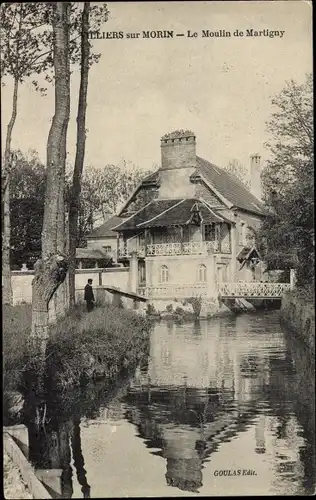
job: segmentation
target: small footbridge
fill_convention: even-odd
[[[217,284],[215,289],[211,287],[211,291],[207,283],[185,284],[178,284],[178,285],[166,283],[153,286],[143,286],[138,289],[138,297],[142,296],[148,299],[168,299],[194,297],[200,296],[206,298],[215,293],[222,299],[281,299],[285,293],[291,290],[291,283],[285,283],[249,282],[223,282]]]
[[[156,286],[138,288],[137,293],[126,291],[116,287],[103,285],[96,287],[96,294],[97,298],[100,303],[107,302],[104,294],[109,294],[112,303],[117,306],[132,309],[136,309],[145,310],[147,302],[153,300],[171,300],[190,297],[203,297],[206,299],[211,296],[207,283],[190,285],[183,284],[179,285],[167,284]],[[243,299],[248,300],[252,299],[269,300],[281,299],[285,294],[291,290],[291,283],[245,282],[224,282],[217,284],[216,288],[218,297],[221,301],[226,300]]]
[[[253,299],[281,299],[285,294],[291,290],[291,283],[278,283],[256,282],[242,282],[232,283],[226,282],[228,283],[222,283],[218,285],[218,292],[220,297],[230,299],[236,298]]]

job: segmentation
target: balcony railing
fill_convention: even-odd
[[[205,244],[202,244],[205,242],[184,242],[182,246],[182,254],[187,255],[203,254],[206,252],[206,248]]]
[[[118,257],[121,258],[130,258],[132,253],[132,252],[136,252],[139,257],[145,257],[145,246],[135,246],[131,247],[119,248],[118,253]]]
[[[203,296],[207,296],[207,283],[189,284],[170,284],[166,283],[168,284],[164,284],[153,286],[149,286],[139,287],[138,292],[139,294],[152,299],[159,298],[163,299],[166,298],[170,299],[175,298],[183,298]]]
[[[161,255],[180,255],[183,253],[181,243],[163,243],[161,244],[149,244],[147,247],[147,254],[148,256]]]
[[[230,247],[226,246],[221,249],[218,241],[204,241],[200,242],[193,242],[149,244],[147,246],[146,256],[165,256],[188,255],[206,255],[214,253],[231,253]],[[119,257],[130,257],[133,251],[137,252],[138,256],[143,257],[145,256],[145,246],[137,246],[133,241],[133,245],[128,245],[124,248],[119,249]]]

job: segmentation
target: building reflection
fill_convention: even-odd
[[[302,482],[304,491],[312,492],[315,484],[315,422],[309,416],[314,414],[313,367],[302,354],[289,345],[285,348],[283,335],[278,325],[265,327],[249,316],[224,321],[202,322],[191,325],[158,324],[152,332],[149,358],[143,358],[137,369],[132,382],[122,386],[112,398],[104,402],[102,409],[89,417],[98,420],[121,421],[125,419],[136,426],[138,433],[152,454],[163,457],[166,465],[165,478],[167,485],[189,492],[198,492],[203,484],[203,469],[220,446],[250,428],[254,428],[252,447],[257,459],[264,458],[267,462],[274,456],[273,467],[277,492],[281,490],[280,484],[286,482],[288,489],[295,481]],[[72,458],[83,497],[88,499],[91,494],[82,456],[79,415],[64,421],[51,415],[51,419],[44,432],[29,424],[30,457],[37,469],[47,469],[61,472],[52,487],[52,497],[57,498],[72,498],[73,469],[70,465]]]
[[[256,420],[254,448],[257,454],[266,453],[265,430],[266,423],[264,414],[257,416],[260,412],[258,404],[270,381],[269,347],[278,345],[274,338],[263,338],[253,332],[250,343],[248,337],[236,335],[236,328],[229,328],[225,322],[201,323],[194,325],[192,332],[182,330],[176,325],[158,325],[152,333],[150,354],[148,366],[138,369],[134,380],[124,401],[128,404],[127,418],[137,426],[139,434],[153,453],[163,456],[166,460],[166,481],[168,485],[175,486],[184,491],[198,491],[203,482],[203,464],[219,446],[222,442],[231,440],[235,435],[243,431]]]
[[[248,429],[250,425],[256,427],[253,449],[256,454],[265,454],[267,449],[267,408],[274,406],[281,419],[289,410],[289,397],[284,388],[284,379],[290,374],[284,368],[289,366],[280,342],[282,333],[278,331],[269,333],[256,324],[249,328],[249,316],[247,320],[248,330],[242,317],[234,326],[219,321],[212,323],[204,322],[194,325],[191,332],[176,325],[157,325],[152,333],[150,354],[148,366],[140,367],[124,401],[128,407],[126,418],[137,426],[138,432],[152,452],[166,459],[166,483],[185,491],[198,491],[203,483],[203,465],[224,441],[229,441],[238,434]],[[276,402],[275,394],[279,396]]]

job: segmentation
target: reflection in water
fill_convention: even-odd
[[[83,458],[96,496],[166,496],[179,495],[181,491],[207,495],[241,494],[311,494],[314,490],[315,462],[314,389],[314,366],[304,348],[282,331],[274,312],[183,325],[160,323],[152,330],[149,358],[143,359],[130,383],[89,419],[72,418],[67,421],[51,424],[41,448],[36,444],[35,448],[42,457],[32,456],[39,468],[60,468],[63,472],[61,497],[66,498],[90,495]],[[242,477],[231,478],[214,476],[214,470],[255,470],[257,475],[244,481]],[[70,462],[72,453],[79,485],[75,485]],[[30,432],[30,442],[39,442]]]
[[[90,487],[87,481],[81,446],[81,437],[80,420],[77,416],[65,422],[59,422],[53,415],[46,427],[39,427],[32,423],[28,423],[29,441],[29,458],[36,469],[46,469],[46,474],[44,474],[44,483],[53,498],[71,498],[73,494],[73,475],[71,463],[71,456],[73,456],[74,466],[76,470],[78,482],[82,486],[81,490],[84,498],[90,498]]]
[[[80,418],[76,417],[73,420],[73,432],[71,438],[72,450],[74,461],[74,465],[76,469],[77,473],[77,477],[78,481],[81,486],[81,491],[83,494],[83,498],[90,498],[90,486],[87,481],[86,475],[86,471],[84,467],[84,461],[81,448],[81,439]]]
[[[241,432],[254,417],[253,406],[246,406],[249,400],[254,401],[260,393],[259,389],[268,382],[268,360],[254,355],[255,347],[247,342],[247,350],[245,354],[240,338],[236,343],[235,331],[229,329],[229,342],[222,341],[227,333],[227,324],[219,322],[213,323],[210,337],[208,323],[204,322],[194,326],[194,335],[176,325],[167,329],[161,324],[157,326],[151,337],[151,348],[148,369],[137,373],[125,400],[129,407],[135,406],[136,411],[127,410],[127,418],[138,426],[139,435],[146,440],[147,447],[161,448],[161,453],[167,463],[166,481],[168,485],[175,486],[184,491],[197,491],[202,485],[202,475],[203,463],[217,448],[221,442],[232,438],[234,434]],[[256,426],[256,450],[265,450],[264,435],[264,418],[260,418]]]
[[[71,453],[69,443],[69,439],[71,432],[71,422],[59,423],[53,421],[46,427],[39,427],[31,422],[28,426],[29,438],[29,459],[34,465],[36,469],[46,470],[50,471],[49,475],[47,479],[47,485],[51,494],[55,498],[71,498],[73,492],[72,485],[72,469],[70,464],[71,458]]]
[[[275,474],[282,481],[274,481],[277,490],[287,486],[287,478],[297,482],[298,489],[303,478],[305,492],[312,490],[312,478],[306,458],[313,457],[311,446],[299,437],[303,431],[300,416],[299,393],[293,391],[293,381],[300,377],[294,370],[292,361],[285,347],[284,336],[274,316],[238,316],[235,324],[226,320],[211,323],[203,322],[194,325],[193,331],[186,326],[158,324],[152,334],[150,357],[147,369],[137,371],[125,400],[128,408],[126,417],[137,426],[139,434],[145,441],[148,448],[160,448],[159,452],[166,460],[166,480],[168,485],[187,491],[198,491],[203,484],[203,465],[221,444],[248,430],[250,426],[254,427],[254,439],[253,452],[259,456],[267,453],[267,428],[272,416],[276,418],[274,448],[282,450],[275,458]],[[302,452],[309,446],[309,454]]]

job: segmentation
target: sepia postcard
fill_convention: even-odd
[[[1,196],[2,237],[4,498],[95,498],[279,496],[315,495],[316,476],[315,428],[314,185],[313,73],[312,58],[312,2],[300,0],[68,2],[5,2],[0,6],[2,155]]]

